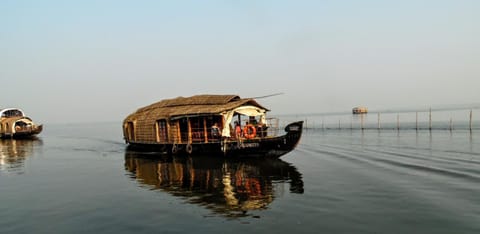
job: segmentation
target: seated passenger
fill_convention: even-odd
[[[217,123],[214,123],[212,127],[211,128],[211,132],[212,138],[219,138],[220,136],[220,129],[218,128]]]
[[[267,132],[268,126],[265,124],[261,122],[257,125],[257,132],[260,137],[265,137],[267,136]]]
[[[238,138],[242,137],[242,129],[238,121],[236,121],[234,122],[235,126],[235,137]]]

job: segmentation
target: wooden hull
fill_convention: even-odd
[[[285,127],[286,134],[281,136],[271,137],[265,137],[239,140],[233,139],[225,139],[207,143],[175,144],[170,143],[166,144],[150,143],[144,143],[130,142],[128,148],[130,150],[150,151],[159,152],[176,155],[180,154],[191,155],[209,155],[241,157],[258,157],[277,158],[293,150],[298,143],[301,137],[303,126],[303,121],[299,121],[290,124]]]
[[[34,128],[23,130],[17,131],[13,133],[3,133],[5,132],[0,133],[0,138],[6,139],[10,138],[17,139],[34,138],[37,135],[42,132],[43,128],[43,125],[38,125],[40,126],[35,126]]]

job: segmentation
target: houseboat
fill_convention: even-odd
[[[365,107],[355,107],[352,109],[352,113],[355,114],[364,114],[368,113],[368,109]]]
[[[269,110],[262,106],[255,100],[251,98],[241,98],[236,95],[197,95],[189,97],[181,97],[163,100],[144,107],[126,117],[123,123],[123,130],[124,138],[130,149],[138,149],[156,151],[172,154],[190,154],[265,157],[279,157],[293,150],[299,141],[302,133],[303,121],[293,122],[284,127],[285,133],[280,136],[278,126],[278,119],[267,118],[266,114]]]
[[[32,119],[26,116],[23,111],[17,108],[8,108],[0,110],[0,138],[25,138],[32,137],[38,134],[42,131],[43,127],[42,125],[36,125],[32,120]]]

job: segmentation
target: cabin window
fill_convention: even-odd
[[[220,139],[221,133],[223,126],[223,122],[221,116],[210,116],[206,118],[206,125],[207,133],[209,141],[215,141]]]
[[[2,115],[2,117],[18,117],[23,116],[23,114],[20,110],[12,109],[14,110],[9,110],[5,111]]]
[[[188,124],[188,120],[187,118],[183,118],[179,120],[180,140],[179,138],[180,142],[187,141],[188,141],[188,135],[189,131]]]
[[[133,122],[128,122],[127,125],[127,135],[129,140],[135,140],[135,130],[134,126],[135,127]]]
[[[221,116],[205,116],[203,117],[195,117],[189,118],[190,123],[191,137],[192,142],[208,142],[214,140],[218,140],[221,138],[222,122]]]
[[[156,126],[157,124],[157,130],[156,128],[157,136],[157,142],[168,142],[168,135],[167,124],[166,120],[162,119],[164,120],[158,120]]]
[[[205,129],[204,122],[205,118],[197,117],[193,117],[195,118],[190,118],[191,134],[191,138],[193,142],[204,142],[206,138],[205,133],[206,130]]]

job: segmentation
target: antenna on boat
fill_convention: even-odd
[[[285,93],[273,93],[275,94],[264,95],[266,96],[253,97],[250,99],[258,99],[270,97],[275,96],[282,95]]]

